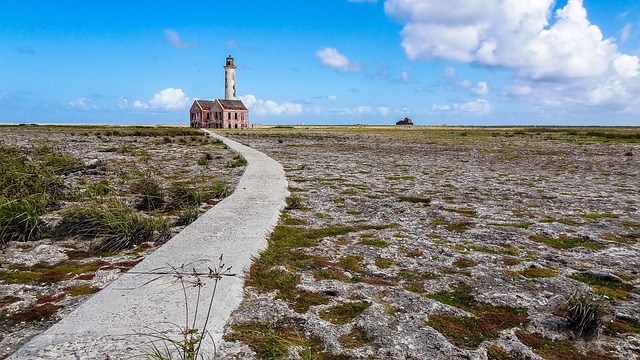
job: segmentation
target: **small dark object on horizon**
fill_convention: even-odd
[[[404,119],[397,122],[396,125],[414,125],[411,119],[406,117]]]

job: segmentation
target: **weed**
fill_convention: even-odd
[[[290,195],[285,199],[286,203],[285,209],[289,210],[300,209],[302,208],[302,199],[300,196],[296,195]]]
[[[549,268],[541,267],[529,267],[516,273],[530,279],[535,278],[542,278],[557,277],[555,270]]]
[[[416,204],[426,204],[424,205],[430,204],[431,200],[432,199],[413,196],[403,196],[398,199],[403,202],[408,202]]]
[[[361,258],[356,256],[350,255],[346,255],[339,260],[338,265],[342,268],[349,271],[354,272],[362,272],[362,268],[360,265]]]
[[[489,360],[510,360],[514,358],[509,354],[509,352],[502,347],[495,345],[491,345],[488,350],[487,353]]]
[[[107,195],[112,191],[107,181],[101,181],[100,182],[94,183],[87,186],[86,187],[83,195],[90,198],[103,197]]]
[[[209,339],[213,346],[213,358],[216,358],[216,347],[211,336],[206,329],[210,319],[218,284],[224,277],[232,277],[237,275],[231,272],[232,266],[227,267],[223,262],[222,254],[219,258],[219,264],[213,269],[209,267],[207,272],[198,272],[194,269],[190,272],[186,271],[184,265],[180,267],[172,267],[169,273],[180,283],[184,298],[185,322],[184,326],[173,324],[179,329],[182,338],[178,340],[172,338],[164,332],[151,331],[150,333],[136,333],[136,335],[145,337],[150,340],[149,351],[143,355],[151,359],[157,359],[168,360],[176,358],[187,360],[205,359],[205,355],[201,353],[203,343]],[[197,329],[198,315],[198,309],[203,295],[202,290],[205,286],[206,279],[213,279],[207,310],[201,329]],[[187,287],[196,289],[196,300],[194,306],[195,310],[192,316],[190,313],[190,305],[188,301]],[[162,271],[162,275],[167,274]]]
[[[231,326],[233,331],[224,336],[226,341],[240,341],[248,345],[257,355],[261,359],[277,359],[288,358],[291,354],[292,349],[297,356],[294,358],[301,358],[305,360],[315,358],[312,354],[321,356],[321,352],[322,348],[319,340],[315,338],[306,338],[301,335],[301,328],[291,319],[285,318],[273,323],[251,323]]]
[[[353,349],[362,347],[366,345],[370,341],[364,329],[355,325],[348,334],[345,334],[339,337],[338,340],[339,343],[346,348]]]
[[[184,206],[181,210],[176,221],[176,225],[181,226],[190,224],[196,220],[200,215],[200,209],[196,206]]]
[[[197,159],[197,165],[202,166],[206,166],[210,165],[211,160],[204,156]],[[227,167],[237,167],[235,166],[229,166],[229,163],[227,163]]]
[[[371,306],[371,303],[364,301],[349,303],[341,303],[321,312],[320,317],[325,320],[337,325],[342,325],[346,324],[350,322],[355,318],[363,313],[367,309]]]
[[[577,288],[565,305],[566,309],[565,319],[567,320],[567,327],[578,337],[584,336],[588,337],[596,335],[599,331],[602,317],[605,311],[604,301],[600,298],[594,299],[589,294],[580,292]]]
[[[226,162],[226,167],[231,168],[247,166],[247,160],[243,157],[240,155],[238,155],[233,158],[233,159]]]
[[[65,294],[66,294],[73,297],[93,294],[94,293],[100,290],[100,288],[87,284],[83,284],[79,285],[76,285],[68,287],[64,289]]]
[[[390,267],[393,263],[393,261],[389,259],[383,258],[376,258],[375,261],[375,265],[380,268],[385,269]]]
[[[408,181],[416,179],[415,178],[415,176],[397,176],[393,175],[391,176],[387,176],[386,179],[389,180],[404,180]]]
[[[368,239],[363,239],[360,243],[360,244],[367,245],[380,248],[386,248],[392,245],[388,242],[377,238],[366,238]]]
[[[479,264],[475,261],[471,259],[465,258],[460,258],[453,262],[453,266],[454,265],[459,268],[467,268],[475,266]]]
[[[137,204],[137,208],[140,210],[153,210],[160,209],[164,203],[164,191],[157,180],[147,175],[145,175],[130,186],[130,191],[140,197]]]

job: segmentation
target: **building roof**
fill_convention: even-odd
[[[204,110],[210,110],[213,105],[214,101],[208,100],[195,100],[196,103]]]
[[[232,100],[216,99],[214,100],[195,100],[195,102],[202,110],[206,111],[210,111],[213,106],[215,102],[218,102],[223,109],[227,110],[248,111],[248,109],[241,100]]]
[[[231,100],[217,99],[214,101],[218,101],[223,109],[228,110],[248,110],[241,100]]]

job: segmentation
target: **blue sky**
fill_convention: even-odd
[[[203,2],[98,0],[94,1],[26,1],[0,0],[0,122],[27,123],[188,123],[188,109],[194,99],[210,99],[224,96],[224,59],[229,53],[235,57],[237,68],[237,93],[251,109],[251,122],[267,124],[391,124],[408,115],[416,124],[485,125],[640,125],[640,4],[630,0],[529,0],[307,0],[298,2],[279,0],[244,0]]]

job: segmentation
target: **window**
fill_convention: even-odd
[[[207,117],[206,115],[207,120],[210,120],[210,113],[207,113]]]
[[[228,120],[231,120],[231,114],[229,111],[228,116]]]
[[[238,118],[238,114],[236,111],[235,116],[235,120],[239,119]]]

